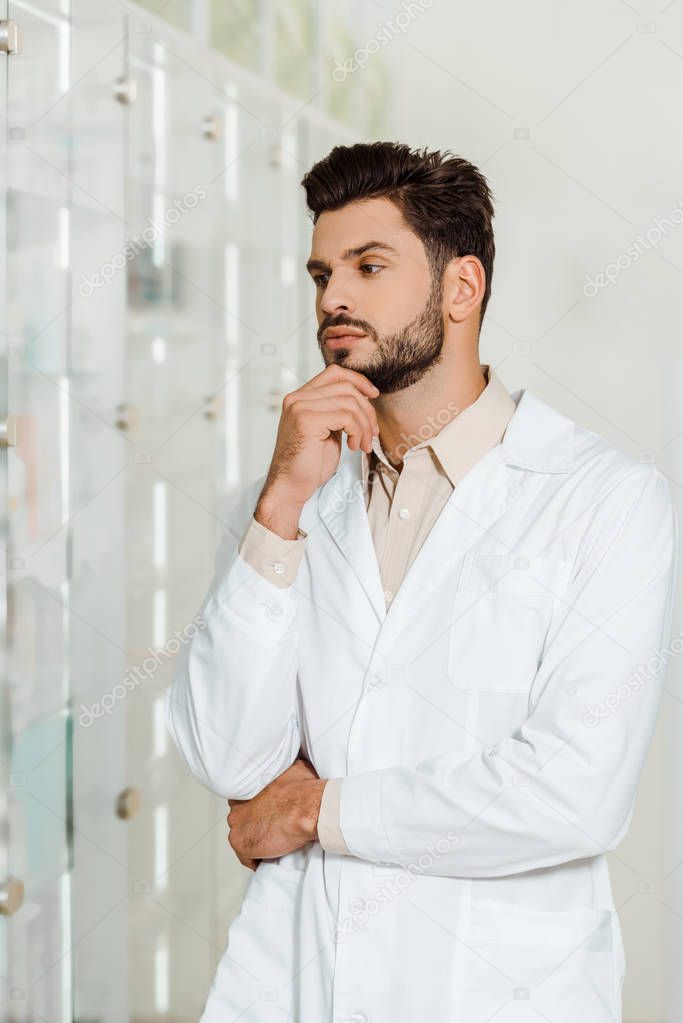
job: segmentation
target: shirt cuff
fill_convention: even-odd
[[[340,825],[340,801],[342,778],[333,778],[327,780],[323,790],[317,826],[318,838],[323,849],[328,852],[350,855],[350,851],[345,842]]]
[[[283,538],[260,523],[252,515],[238,547],[238,552],[242,559],[264,578],[281,588],[290,586],[294,581],[305,549],[307,533],[298,528],[296,539],[290,540]]]

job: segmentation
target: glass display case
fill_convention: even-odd
[[[6,121],[0,185],[1,380],[0,481],[4,494],[3,543],[6,553],[0,705],[3,782],[0,900],[0,1019],[96,1023],[197,1019],[248,877],[227,843],[226,804],[195,782],[165,732],[161,698],[173,675],[173,658],[210,582],[222,519],[241,486],[267,469],[283,395],[323,367],[316,339],[313,286],[305,272],[311,230],[299,181],[314,158],[352,133],[327,118],[323,104],[302,102],[308,86],[299,54],[275,11],[256,21],[248,3],[240,11],[248,32],[236,48],[210,49],[192,35],[201,5],[209,25],[210,4],[148,4],[113,4],[105,0],[15,0],[1,12],[22,31],[22,50],[5,56],[7,74],[0,77],[0,114]],[[308,4],[296,5],[308,70],[315,67],[313,15]],[[220,5],[214,5],[213,31],[219,34]],[[233,35],[223,7],[223,31]]]

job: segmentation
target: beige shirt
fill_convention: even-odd
[[[458,482],[489,450],[501,441],[516,405],[495,372],[486,365],[481,367],[488,383],[475,401],[446,423],[437,433],[406,450],[400,472],[390,463],[374,435],[370,454],[361,451],[365,504],[388,609],[416,555]],[[307,534],[300,530],[296,540],[286,540],[265,527],[252,517],[237,551],[245,561],[276,585],[284,587],[293,584],[305,547]],[[342,778],[332,778],[324,787],[318,822],[318,838],[326,851],[349,854],[339,824],[339,809]]]

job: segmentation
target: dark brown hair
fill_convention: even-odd
[[[480,312],[480,328],[490,295],[495,249],[492,221],[494,216],[493,197],[486,179],[472,163],[447,151],[411,150],[407,145],[390,142],[376,142],[334,147],[326,157],[315,164],[301,180],[314,225],[322,212],[336,210],[354,201],[385,196],[397,206],[406,222],[423,243],[434,280],[441,282],[447,263],[457,256],[474,255],[481,261],[486,274],[486,284]]]

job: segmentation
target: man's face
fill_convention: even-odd
[[[321,213],[313,232],[311,258],[307,266],[316,286],[317,339],[326,365],[334,362],[361,372],[384,393],[400,390],[416,382],[440,359],[444,340],[444,323],[441,282],[434,286],[423,243],[405,223],[397,207],[389,199],[377,198],[349,204],[339,210]],[[336,337],[325,334],[329,329],[344,326],[364,335]]]

